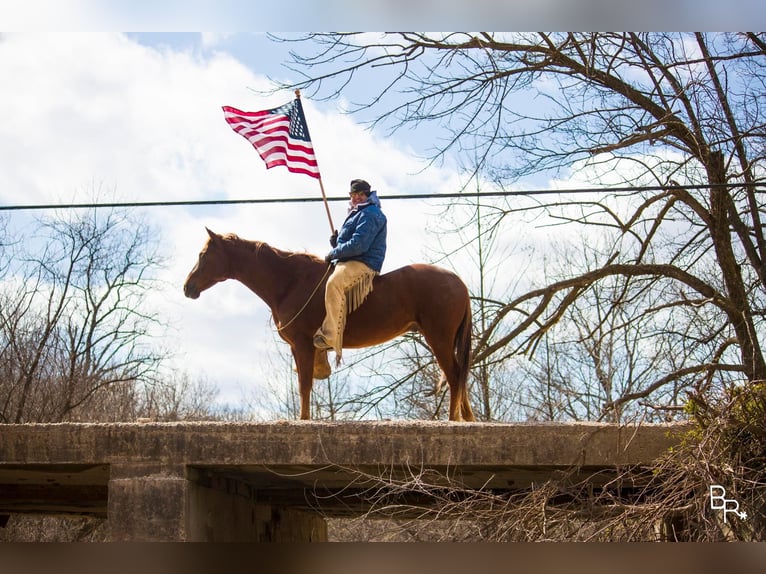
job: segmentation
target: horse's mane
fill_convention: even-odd
[[[267,249],[279,258],[285,259],[298,258],[298,259],[305,258],[308,263],[322,263],[324,260],[317,256],[307,252],[292,252],[274,247],[263,241],[251,240],[244,239],[233,233],[227,233],[220,236],[226,241],[232,242],[257,254],[263,249]]]

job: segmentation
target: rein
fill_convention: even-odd
[[[314,289],[311,293],[308,298],[304,304],[290,320],[285,324],[277,328],[278,332],[282,331],[291,325],[300,315],[306,308],[318,290],[333,268],[333,265],[328,265],[327,269]]]

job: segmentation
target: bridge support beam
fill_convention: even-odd
[[[138,542],[147,541],[183,541],[187,539],[187,526],[188,514],[186,502],[189,488],[184,465],[171,466],[138,464],[111,464],[108,492],[109,491],[107,510],[109,521],[110,539],[114,541]]]
[[[259,502],[255,491],[248,485],[239,481],[222,478],[207,478],[183,465],[171,466],[136,464],[112,464],[109,481],[108,515],[111,540],[133,542],[167,541],[228,542],[307,542],[328,540],[325,520],[317,514]]]

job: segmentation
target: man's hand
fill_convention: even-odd
[[[332,258],[331,253],[329,253],[324,257],[325,262],[330,263],[333,261],[333,256]]]
[[[333,248],[337,247],[338,235],[338,230],[335,230],[329,239],[330,243]]]

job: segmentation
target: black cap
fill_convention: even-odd
[[[371,192],[371,188],[370,184],[366,181],[361,179],[355,179],[350,182],[350,192],[357,192],[361,191],[366,193],[368,196]]]

